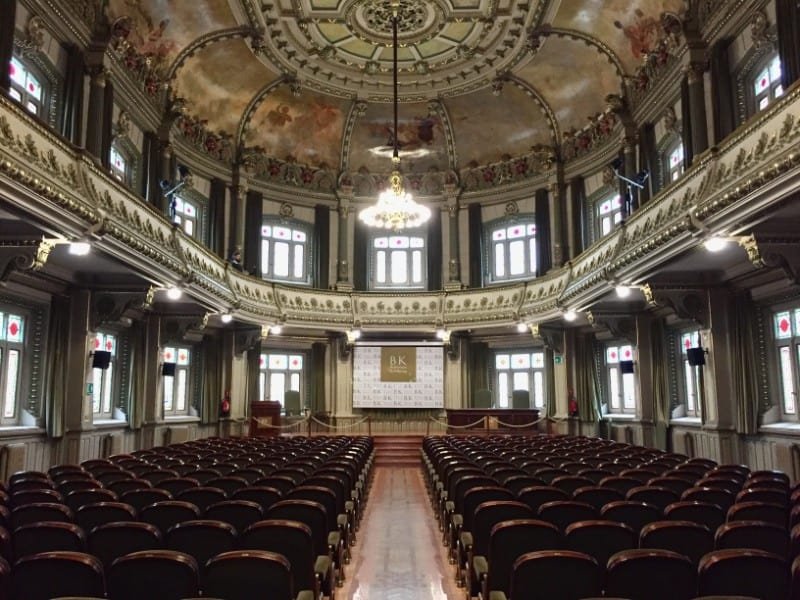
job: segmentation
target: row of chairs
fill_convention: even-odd
[[[344,566],[357,528],[357,506],[363,504],[368,489],[374,453],[371,438],[284,439],[270,444],[256,439],[211,439],[53,468],[47,473],[19,473],[11,477],[5,489],[6,523],[15,528],[10,536],[0,534],[0,550],[16,561],[10,575],[14,598],[29,598],[39,589],[43,598],[66,592],[46,586],[64,577],[42,577],[42,573],[53,571],[55,562],[94,570],[98,563],[105,576],[109,597],[114,598],[133,586],[115,585],[130,570],[136,570],[141,581],[152,579],[147,573],[158,567],[184,573],[188,590],[193,585],[205,595],[215,594],[204,586],[207,571],[217,573],[216,559],[225,556],[225,569],[269,561],[268,571],[279,574],[283,563],[289,564],[289,586],[280,589],[310,592],[309,598],[334,597],[335,586],[344,578]],[[187,475],[201,470],[212,471],[210,480],[230,479],[231,487],[210,487]],[[284,469],[290,474],[277,476],[282,489],[256,484]],[[155,589],[137,597],[185,598],[185,594],[158,596]],[[37,502],[36,494],[45,494],[54,502]],[[23,582],[25,572],[37,571],[39,575]],[[178,480],[186,480],[187,486],[169,488]],[[110,486],[133,485],[119,489],[119,496]],[[282,592],[274,597],[294,598]],[[234,470],[253,472],[231,475]],[[137,476],[151,474],[152,480]],[[283,580],[275,575],[275,584]]]
[[[616,551],[671,552],[685,559],[695,573],[704,556],[715,549],[753,547],[752,552],[766,552],[781,565],[782,581],[789,582],[787,517],[789,501],[789,481],[783,473],[755,472],[739,465],[725,465],[602,440],[583,438],[541,436],[529,437],[503,436],[476,438],[450,436],[425,439],[423,450],[428,488],[460,585],[468,584],[470,595],[509,592],[514,561],[528,551],[580,552],[592,559],[603,573]],[[745,501],[737,504],[732,490],[696,484],[731,479],[739,489],[755,496],[763,492],[785,495],[786,502],[772,520],[759,518],[763,503]],[[559,536],[520,534],[525,528],[535,528],[538,524],[552,526]],[[490,540],[495,525],[520,521],[515,528],[498,530],[497,547]],[[719,490],[723,501],[730,499],[727,524],[722,506],[709,502]],[[662,479],[676,488],[658,485]],[[520,535],[519,545],[508,542]],[[490,585],[487,574],[496,572]],[[648,587],[641,597],[654,593]],[[712,495],[702,501],[695,496]],[[714,518],[705,523],[709,511]]]

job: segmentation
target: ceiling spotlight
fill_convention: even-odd
[[[516,328],[519,333],[523,333],[527,331],[528,329],[527,325],[525,323],[521,322],[516,325]]]
[[[576,320],[577,318],[577,313],[573,310],[569,310],[564,313],[563,317],[566,321],[571,322]]]
[[[220,316],[222,323],[226,324],[231,322],[233,319],[233,315],[229,313],[225,313]]]
[[[447,331],[443,328],[440,328],[436,330],[436,337],[441,340],[443,340],[446,336]]]
[[[85,242],[71,242],[69,245],[69,253],[76,256],[86,256],[90,251],[91,247],[89,243]]]
[[[182,291],[178,286],[173,286],[167,289],[167,297],[171,300],[179,300],[182,296]]]
[[[620,298],[627,298],[631,295],[632,291],[631,287],[623,285],[617,285],[615,288],[616,295]]]
[[[270,327],[270,333],[275,334],[280,334],[282,331],[282,326],[280,325],[274,325]]]
[[[712,236],[703,242],[704,246],[708,251],[713,252],[718,252],[724,249],[728,243],[726,239],[722,237],[718,236]]]

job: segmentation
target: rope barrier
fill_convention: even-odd
[[[331,425],[324,422],[312,416],[311,419],[318,424],[322,426],[327,428],[336,430],[343,429],[350,429],[360,425],[368,421],[370,417],[365,417],[358,421],[357,422],[345,425]]]
[[[498,418],[493,416],[488,417],[492,419],[499,425],[510,428],[516,428],[520,429],[533,427],[542,421],[546,419],[544,417],[525,424],[514,424],[506,423],[502,421]]]
[[[291,423],[287,425],[274,425],[262,423],[258,423],[258,428],[264,428],[284,430],[288,430],[308,422],[309,418],[308,416],[301,420]]]
[[[484,418],[479,419],[473,423],[464,425],[453,425],[443,421],[441,421],[432,416],[428,416],[430,420],[442,426],[455,429],[466,429],[473,428],[478,425],[484,423]]]

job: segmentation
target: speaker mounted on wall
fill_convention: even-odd
[[[687,355],[687,359],[690,366],[700,366],[705,365],[705,351],[701,346],[696,348],[688,348],[686,351]]]
[[[106,369],[109,367],[111,359],[111,351],[96,350],[93,354],[92,364],[92,368]]]
[[[176,362],[163,362],[162,365],[162,376],[169,376],[174,377],[176,370]]]
[[[631,360],[621,360],[619,363],[620,369],[621,374],[630,374],[634,373],[634,362]]]

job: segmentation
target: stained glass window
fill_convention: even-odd
[[[607,413],[627,413],[635,411],[636,405],[635,377],[633,373],[623,373],[620,365],[620,361],[634,361],[634,346],[627,344],[623,345],[609,344],[605,347],[607,407]]]
[[[797,393],[800,374],[800,309],[795,308],[788,310],[783,310],[773,314],[773,334],[777,343],[778,361],[778,371],[783,413],[796,418],[798,413],[797,408]]]
[[[115,335],[97,331],[92,341],[93,350],[98,351],[110,352],[111,356],[107,368],[103,369],[96,367],[92,369],[92,394],[94,418],[112,418],[112,400],[114,392],[114,365],[117,343]]]
[[[23,62],[16,57],[12,57],[9,66],[9,73],[11,86],[10,93],[11,97],[22,104],[28,111],[37,116],[41,116],[45,92],[40,81]]]
[[[305,358],[304,354],[291,354],[279,352],[261,353],[259,363],[260,372],[259,381],[259,386],[260,399],[278,401],[283,405],[285,392],[290,390],[300,392],[302,397],[303,389]]]
[[[779,57],[776,54],[765,67],[758,71],[753,80],[753,94],[757,110],[762,110],[768,106],[774,100],[783,95],[783,88],[781,82],[781,65]]]
[[[273,279],[303,284],[310,283],[310,275],[311,243],[310,226],[304,223],[284,220],[276,221],[263,224],[261,230],[261,269],[262,277],[266,279]]]
[[[523,352],[515,351],[513,352],[499,352],[494,354],[494,359],[496,390],[496,406],[500,408],[507,408],[511,406],[512,393],[516,390],[523,390],[528,392],[532,407],[543,408],[545,404],[545,395],[544,380],[545,366],[544,351],[529,351]]]
[[[372,239],[373,254],[372,259],[373,286],[380,288],[406,288],[419,289],[425,286],[425,261],[426,257],[425,238],[420,235],[393,235],[391,236],[377,236]]]
[[[22,381],[21,373],[25,336],[24,316],[0,311],[0,402],[2,402],[2,424],[14,424],[18,416],[20,389]]]
[[[536,238],[536,226],[531,215],[515,217],[513,224],[508,225],[508,218],[498,223],[489,225],[486,239],[490,240],[491,255],[489,265],[491,281],[499,281],[512,280],[535,277],[537,269]]]
[[[164,348],[162,352],[162,358],[165,363],[175,363],[175,374],[171,376],[167,375],[161,378],[163,382],[164,404],[165,415],[184,415],[189,413],[189,401],[191,385],[190,381],[191,367],[191,350],[187,347],[176,347],[170,346]]]

